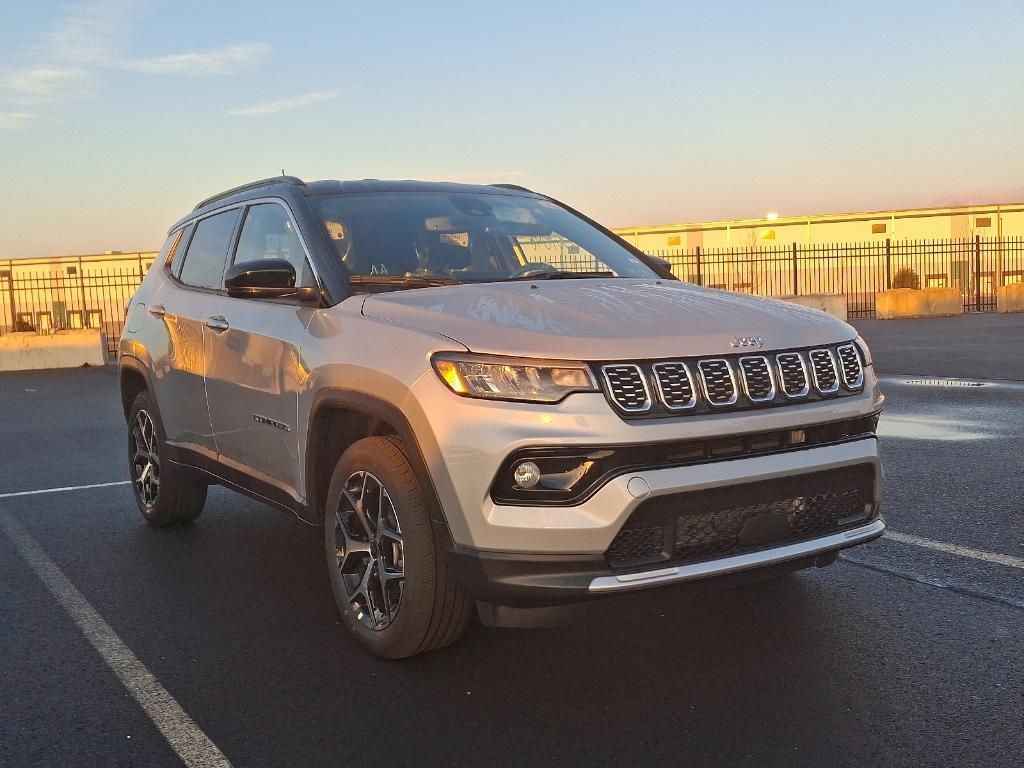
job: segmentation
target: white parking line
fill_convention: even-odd
[[[16,492],[0,493],[0,498],[7,498],[43,494],[66,492],[96,488],[110,487],[130,484],[131,481],[126,480],[122,481],[117,481],[84,485],[52,488]]]
[[[978,560],[1024,570],[1024,558],[981,550],[974,549],[897,532],[890,529],[884,535],[883,540],[889,540]]]
[[[91,605],[60,569],[39,546],[25,528],[10,514],[0,508],[0,528],[16,546],[19,552],[57,601],[78,625],[85,637],[110,668],[185,764],[191,768],[230,768],[230,762]]]

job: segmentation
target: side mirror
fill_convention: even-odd
[[[309,300],[315,298],[316,290],[312,288],[295,288],[296,274],[293,265],[285,259],[269,258],[256,261],[246,262],[234,265],[228,269],[224,279],[225,289],[228,295],[237,298],[298,298],[302,300]]]

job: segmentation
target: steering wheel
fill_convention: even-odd
[[[506,279],[525,278],[547,273],[560,271],[555,267],[546,263],[527,263],[511,273]]]

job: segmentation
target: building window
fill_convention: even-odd
[[[872,223],[871,230],[872,234],[885,234],[887,231],[887,223]]]
[[[73,276],[77,274],[77,267],[73,266],[68,266],[66,269],[67,273],[69,276]]]
[[[975,228],[991,228],[991,217],[977,217],[975,220]]]
[[[775,230],[767,230],[762,232],[760,236],[762,240],[776,240],[776,234]]]
[[[681,235],[674,235],[672,236],[668,236],[667,241],[667,245],[671,247],[672,246],[681,246]]]
[[[932,288],[941,287],[947,287],[947,274],[928,274],[926,277],[926,287]]]

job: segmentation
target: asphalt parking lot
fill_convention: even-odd
[[[202,518],[188,528],[156,530],[142,522],[125,484],[43,493],[35,491],[125,480],[125,431],[112,368],[0,375],[0,760],[3,766],[181,765],[165,734],[200,733],[207,741],[186,740],[191,764],[236,766],[387,765],[1015,766],[1024,760],[1024,316],[990,316],[856,324],[873,347],[888,399],[881,429],[887,483],[884,507],[891,535],[845,554],[838,564],[778,582],[701,595],[661,589],[603,604],[582,623],[558,630],[495,630],[473,625],[451,649],[405,662],[384,662],[363,654],[349,641],[335,614],[316,529],[223,489],[212,489]],[[97,641],[122,659],[153,696],[143,709],[94,646]]]

